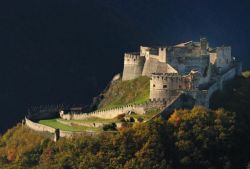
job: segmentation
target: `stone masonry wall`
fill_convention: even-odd
[[[26,118],[25,119],[25,123],[27,127],[35,131],[42,132],[47,132],[53,134],[55,134],[56,129],[45,125],[39,124],[30,120]],[[59,137],[67,137],[67,138],[75,136],[84,136],[88,135],[90,136],[98,134],[98,133],[91,131],[78,132],[68,131],[59,130]]]
[[[140,56],[139,53],[126,53],[124,56],[124,66],[122,80],[131,80],[136,78],[142,75],[142,73],[145,61],[145,57],[144,56]]]
[[[134,112],[138,114],[144,114],[148,109],[157,108],[162,108],[166,106],[166,101],[160,100],[156,101],[156,100],[152,101],[149,101],[143,104],[133,105],[128,105],[121,107],[111,109],[103,110],[99,110],[92,112],[88,113],[72,114],[67,114],[61,113],[60,115],[62,119],[69,120],[73,119],[77,120],[86,119],[92,117],[94,117],[106,119],[112,119],[116,117],[121,114],[127,113],[130,111]]]
[[[92,117],[94,117],[106,119],[112,119],[118,116],[118,115],[126,113],[130,111],[136,112],[138,114],[144,114],[145,112],[144,108],[140,105],[128,105],[126,106],[112,109],[104,110],[100,110],[89,113],[73,114],[62,114],[61,117],[63,119],[69,120],[73,119],[77,120],[84,119]]]
[[[25,122],[26,126],[27,126],[31,129],[35,130],[36,131],[44,132],[55,133],[55,129],[51,127],[48,127],[48,126],[36,123],[26,118],[25,117]]]

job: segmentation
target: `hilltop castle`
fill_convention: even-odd
[[[231,46],[225,46],[214,48],[210,47],[206,38],[201,38],[199,42],[190,41],[172,46],[150,47],[141,46],[139,52],[131,53],[125,53],[124,58],[124,67],[122,81],[135,79],[140,76],[147,76],[151,78],[150,83],[150,101],[164,101],[169,102],[180,93],[184,93],[190,96],[195,100],[195,104],[201,105],[209,107],[209,100],[214,91],[223,88],[223,83],[241,73],[241,63],[236,61],[235,57],[232,57],[231,52]]]
[[[112,108],[96,110],[88,113],[69,111],[60,110],[60,118],[66,120],[81,120],[91,118],[110,119],[114,119],[121,115],[127,115],[131,113],[135,113],[141,116],[150,110],[154,109],[158,109],[161,111],[149,118],[151,120],[160,116],[167,119],[171,113],[176,109],[183,108],[190,108],[196,105],[201,105],[209,107],[210,96],[217,90],[222,90],[225,82],[232,79],[236,76],[241,73],[242,69],[241,63],[237,61],[231,54],[231,47],[227,46],[218,47],[214,48],[210,47],[206,38],[202,38],[199,42],[190,41],[172,46],[150,47],[140,47],[140,52],[136,53],[125,53],[124,60],[124,68],[122,78],[123,81],[135,79],[140,76],[146,76],[150,77],[150,93],[149,100],[143,103],[137,104],[130,104]],[[55,133],[55,141],[60,137],[71,137],[75,135],[81,135],[83,132],[70,132],[53,128],[42,124],[35,123],[35,121],[49,115],[39,113],[41,114],[31,115],[27,118],[25,120],[28,127],[36,131],[44,131],[52,133]],[[74,124],[97,128],[104,125],[104,123],[89,122],[82,124],[74,122]],[[56,122],[72,126],[73,122],[68,122],[60,120]],[[118,74],[113,78],[112,83],[121,78]],[[92,134],[94,131],[88,131],[86,132]]]

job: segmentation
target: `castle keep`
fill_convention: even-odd
[[[241,65],[235,58],[231,56],[231,47],[229,46],[215,47],[217,48],[210,47],[206,38],[201,38],[199,42],[190,41],[172,46],[149,47],[141,46],[139,52],[131,53],[125,53],[124,58],[124,66],[122,80],[131,80],[141,76],[147,76],[151,78],[150,83],[150,101],[164,101],[169,102],[179,94],[184,93],[196,100],[196,104],[203,105],[207,107],[209,106],[209,100],[214,91],[218,89],[222,89],[224,82],[231,79],[241,72]]]

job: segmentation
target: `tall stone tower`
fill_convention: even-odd
[[[136,78],[142,75],[142,73],[145,61],[145,57],[140,55],[139,53],[125,53],[124,58],[124,67],[122,80],[131,80]]]
[[[208,42],[206,38],[202,38],[200,39],[201,51],[202,56],[203,55],[207,54],[208,44]]]
[[[158,51],[159,55],[159,61],[165,63],[167,63],[167,48],[166,47],[163,47],[159,48],[159,53]]]
[[[181,78],[178,74],[174,73],[166,73],[168,74],[160,73],[156,73],[152,74],[150,82],[150,100],[154,100],[161,101],[163,100],[166,101],[170,99],[178,94],[178,89],[183,87],[180,84],[180,78]]]

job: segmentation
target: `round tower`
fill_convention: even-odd
[[[142,71],[144,66],[145,61],[145,57],[140,55],[139,53],[125,53],[124,58],[124,64],[123,75],[122,80],[131,80],[136,78],[142,75]]]
[[[152,74],[150,82],[150,99],[151,101],[156,100],[164,100],[166,101],[170,99],[177,94],[178,90],[181,88],[180,84],[181,78],[182,77],[175,73],[169,73],[165,74],[159,73],[155,73],[153,74]]]

